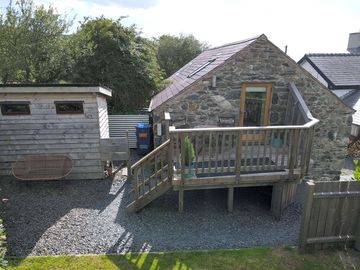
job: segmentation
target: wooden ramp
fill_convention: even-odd
[[[167,141],[155,149],[137,162],[131,167],[132,175],[133,188],[130,192],[130,196],[132,201],[125,209],[130,212],[135,212],[140,210],[148,204],[163,194],[172,187],[170,172],[168,164],[169,156],[169,150],[170,140]]]

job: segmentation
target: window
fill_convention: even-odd
[[[29,115],[30,113],[30,102],[12,102],[8,101],[10,102],[4,102],[0,103],[1,107],[1,111],[2,115]]]
[[[194,71],[187,76],[189,78],[193,77],[196,74],[205,68],[216,60],[216,58],[211,59],[209,60],[199,67]]]
[[[56,111],[57,114],[83,114],[83,101],[55,101]]]

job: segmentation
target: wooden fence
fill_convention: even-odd
[[[355,246],[356,249],[360,250],[360,181],[340,181],[318,182],[310,181],[306,183],[305,201],[300,231],[299,249],[302,253],[307,249],[311,248],[316,249],[321,249],[333,246],[350,247]]]
[[[148,114],[144,114],[142,115],[108,115],[109,123],[109,129],[110,137],[118,138],[119,137],[126,137],[127,132],[128,133],[129,139],[129,147],[132,148],[137,148],[137,146],[136,131],[135,126],[140,123],[149,124],[149,116]]]

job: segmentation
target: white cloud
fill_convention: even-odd
[[[353,0],[335,1],[329,0],[313,1],[309,0],[297,1],[275,0],[271,1],[249,0],[242,1],[230,0],[215,1],[205,0],[162,0],[152,5],[139,5],[135,8],[127,7],[118,2],[108,1],[103,5],[98,1],[72,0],[37,0],[38,3],[52,4],[61,12],[66,12],[71,15],[78,14],[77,20],[81,20],[85,16],[97,17],[103,14],[107,17],[118,18],[125,15],[129,16],[123,23],[130,24],[135,23],[147,37],[156,37],[162,34],[175,34],[184,33],[193,34],[202,41],[207,41],[214,46],[243,39],[263,33],[267,35],[270,40],[281,49],[288,44],[288,51],[290,56],[297,60],[307,52],[346,52],[348,33],[359,31],[360,13],[360,2]]]

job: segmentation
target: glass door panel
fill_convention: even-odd
[[[247,87],[246,90],[245,97],[244,120],[243,126],[263,126],[264,124],[264,118],[266,106],[266,87]]]
[[[240,110],[240,126],[265,126],[269,125],[269,123],[271,92],[272,89],[271,84],[263,84],[255,83],[247,84],[245,83],[241,85]],[[241,136],[242,140],[249,141],[264,141],[265,137],[263,132],[255,132],[255,131],[250,134],[245,134]]]

